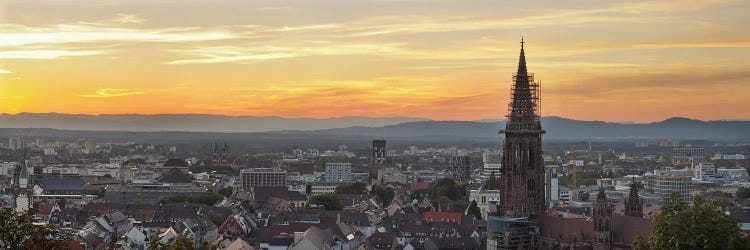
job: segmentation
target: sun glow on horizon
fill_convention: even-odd
[[[218,1],[207,7],[198,3],[134,2],[106,1],[100,4],[50,2],[43,5],[21,1],[5,1],[0,7],[0,113],[149,114],[209,114],[323,118],[349,116],[386,117],[420,117],[438,120],[502,119],[506,113],[512,75],[516,70],[520,35],[527,37],[526,52],[529,70],[542,82],[542,115],[588,120],[651,122],[677,116],[707,120],[730,119],[750,119],[750,31],[750,3],[739,1],[708,1],[668,2],[654,1],[498,3],[482,1],[432,1],[428,4],[416,1],[353,1],[337,4],[316,1],[296,3]]]

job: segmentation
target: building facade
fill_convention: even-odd
[[[326,172],[326,176],[325,178],[327,182],[352,182],[352,168],[351,163],[325,163]]]
[[[251,168],[249,169],[244,169],[240,171],[240,179],[243,190],[250,191],[252,187],[256,187],[260,186],[264,187],[271,186],[286,186],[287,177],[286,176],[288,172],[271,168]]]
[[[378,165],[382,165],[386,163],[386,141],[387,140],[383,139],[372,140],[373,154],[372,156],[373,164]]]

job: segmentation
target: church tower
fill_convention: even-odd
[[[607,250],[611,249],[612,243],[611,223],[613,210],[612,204],[607,200],[605,191],[603,187],[600,187],[596,202],[595,203],[593,209],[593,219],[595,235],[594,249],[599,250]]]
[[[639,189],[640,183],[633,180],[630,185],[630,189],[628,198],[625,202],[625,216],[638,217],[643,217],[643,207],[639,197]]]
[[[502,158],[501,183],[504,188],[501,198],[501,208],[500,215],[507,217],[529,217],[533,215],[540,215],[544,210],[544,171],[542,155],[542,146],[541,137],[545,131],[541,128],[539,108],[540,94],[540,85],[534,81],[533,74],[529,74],[527,70],[524,48],[524,43],[522,38],[517,72],[514,76],[514,83],[511,89],[511,97],[505,130],[500,131],[504,136],[504,149]]]

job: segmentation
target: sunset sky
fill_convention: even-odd
[[[421,117],[442,120],[501,119],[506,113],[512,74],[516,69],[521,36],[525,36],[528,67],[542,83],[542,115],[591,120],[648,122],[679,116],[706,120],[727,119],[750,119],[750,1],[654,1],[650,2],[614,1],[556,1],[527,3],[522,1],[271,1],[0,1],[0,113],[45,112],[97,114],[142,113],[195,113],[289,117],[390,116]]]

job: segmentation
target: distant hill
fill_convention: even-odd
[[[300,140],[343,140],[375,138],[382,138],[406,141],[495,141],[501,137],[498,133],[504,126],[504,121],[435,121],[419,118],[397,117],[378,118],[358,117],[348,117],[320,119],[242,116],[238,117],[215,115],[103,115],[33,114],[24,113],[15,115],[0,114],[0,128],[22,128],[20,129],[0,129],[0,137],[9,136],[22,136],[27,133],[60,137],[78,136],[84,138],[118,139],[124,141],[140,141],[136,138],[151,141],[161,140],[186,142],[198,138],[209,141],[212,137],[238,140],[242,139],[265,141],[286,140],[291,141]],[[672,118],[658,122],[637,124],[574,120],[558,117],[543,117],[542,126],[547,132],[544,136],[545,140],[591,139],[609,140],[614,139],[693,139],[735,141],[750,141],[750,121],[703,121],[684,118]],[[37,128],[30,132],[27,128]],[[106,133],[100,131],[119,131]],[[142,131],[154,131],[146,134]]]
[[[719,140],[745,140],[750,139],[750,121],[703,121],[684,118],[672,118],[658,122],[638,124],[629,124],[595,121],[584,121],[574,120],[558,117],[543,117],[542,126],[546,131],[545,138],[554,139],[696,139]],[[330,129],[304,132],[305,131],[285,131],[289,133],[297,133],[321,135],[354,135],[376,137],[434,137],[447,136],[452,137],[483,138],[492,137],[498,134],[499,130],[504,127],[505,122],[439,121],[418,121],[380,127],[357,127]]]
[[[18,114],[0,114],[0,128],[50,128],[66,130],[103,131],[186,131],[209,132],[259,132],[281,130],[314,130],[334,128],[342,128],[354,126],[368,126],[373,127],[397,124],[408,122],[428,120],[423,118],[395,117],[357,117],[353,116],[321,119],[309,118],[286,118],[271,116],[262,117],[252,116],[233,116],[198,114],[158,114],[152,115],[130,114],[111,114],[95,115],[44,113],[20,113]]]

